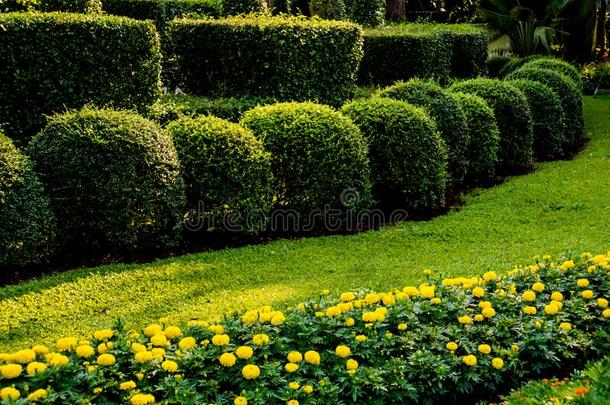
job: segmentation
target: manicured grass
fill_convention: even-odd
[[[462,210],[425,222],[409,222],[396,226],[350,236],[334,236],[293,240],[280,240],[269,244],[188,255],[141,265],[114,265],[68,272],[0,289],[0,351],[23,347],[34,342],[50,342],[61,336],[85,334],[96,328],[112,324],[119,316],[132,326],[140,326],[166,315],[174,322],[193,318],[213,318],[234,310],[266,304],[278,305],[296,301],[326,288],[336,292],[349,288],[370,287],[379,290],[418,282],[423,268],[455,275],[478,273],[488,270],[507,271],[517,261],[526,261],[533,255],[585,251],[600,252],[610,249],[610,112],[610,94],[595,99],[586,97],[586,121],[590,143],[574,160],[545,163],[534,173],[509,179],[502,185],[470,193]]]

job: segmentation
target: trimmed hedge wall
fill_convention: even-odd
[[[533,121],[528,102],[523,93],[509,83],[493,79],[479,78],[456,83],[450,88],[454,91],[474,94],[484,99],[494,111],[500,133],[499,169],[500,173],[505,174],[524,171],[531,166],[533,155]]]
[[[249,95],[263,97],[273,97],[279,100],[313,100],[337,106],[353,95],[357,70],[362,54],[362,31],[357,25],[346,22],[290,17],[239,16],[216,20],[175,20],[170,26],[174,55],[177,62],[177,69],[183,88],[196,95]]]
[[[505,67],[508,64],[514,59],[508,56],[494,56],[487,59],[486,62],[487,73],[490,77],[495,78],[499,77],[501,72]]]
[[[159,38],[152,23],[120,17],[56,13],[41,14],[23,13],[0,14],[0,108],[0,125],[4,125],[7,135],[13,138],[18,145],[25,145],[33,134],[43,127],[46,120],[44,116],[89,104],[100,106],[112,105],[117,108],[130,108],[143,109],[160,95],[160,63]]]
[[[447,154],[445,146],[437,131],[434,123],[423,109],[415,107],[405,102],[386,98],[372,98],[355,100],[343,106],[341,111],[350,118],[362,131],[369,144],[369,154],[371,165],[371,175],[376,199],[388,205],[398,205],[409,210],[423,210],[439,208],[444,205],[447,176]]]
[[[30,160],[19,151],[8,137],[0,133],[0,269],[42,263],[46,262],[53,250],[55,231],[55,218],[51,210],[49,200],[38,177],[34,172]]]
[[[28,149],[48,193],[57,219],[58,229],[58,240],[64,254],[87,252],[93,255],[139,250],[145,248],[162,248],[175,245],[180,235],[184,202],[184,184],[179,172],[180,168],[172,141],[158,125],[135,114],[110,110],[85,109],[81,111],[53,116],[44,130],[33,139]]]
[[[102,0],[28,0],[24,1],[18,0],[7,0],[0,3],[0,12],[19,11],[66,12],[99,14],[102,10]]]

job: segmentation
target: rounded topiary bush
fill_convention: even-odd
[[[565,118],[561,100],[550,87],[542,83],[529,80],[519,79],[513,80],[509,83],[516,87],[526,96],[532,113],[534,136],[534,153],[537,158],[543,160],[557,158],[562,154],[563,148],[566,142],[565,133]]]
[[[436,123],[437,128],[447,145],[449,172],[451,176],[451,181],[455,186],[463,181],[468,163],[466,156],[469,142],[469,134],[466,122],[466,118],[460,106],[452,95],[435,82],[413,79],[407,82],[399,82],[385,89],[379,94],[383,97],[387,97],[407,102],[411,104],[425,108]]]
[[[580,92],[574,83],[566,76],[556,72],[547,69],[524,67],[507,76],[506,80],[523,79],[536,81],[544,84],[551,88],[561,99],[565,117],[566,130],[564,152],[568,152],[582,143],[584,130],[584,122],[582,98]]]
[[[422,210],[438,208],[443,205],[447,178],[447,155],[444,143],[437,132],[434,123],[424,110],[401,101],[383,98],[372,98],[352,101],[344,106],[341,111],[350,118],[362,131],[368,142],[371,168],[371,175],[375,192],[375,197],[385,203],[384,199],[398,197],[400,204],[409,210]]]
[[[241,123],[252,131],[263,142],[265,149],[271,153],[272,169],[274,177],[275,200],[274,204],[277,209],[293,210],[302,215],[308,216],[321,210],[350,208],[353,213],[370,205],[370,174],[366,143],[360,131],[351,120],[330,107],[309,102],[298,103],[290,102],[257,107],[245,113]],[[349,194],[349,201],[344,200]]]
[[[512,61],[512,58],[507,56],[496,56],[486,59],[486,67],[489,77],[498,77],[501,71],[506,65]]]
[[[510,61],[506,63],[499,73],[499,77],[504,77],[520,68],[524,65],[532,61],[543,58],[545,57],[542,55],[531,55],[521,58],[517,57],[513,57]]]
[[[51,209],[48,197],[44,193],[43,187],[39,179],[32,169],[31,161],[17,149],[9,138],[0,132],[0,268],[10,268],[42,263],[48,260],[53,248],[55,225],[55,219]]]
[[[469,164],[467,168],[466,183],[471,184],[476,184],[487,180],[494,176],[498,160],[498,156],[500,144],[500,134],[493,110],[488,105],[482,98],[473,94],[461,93],[457,92],[454,96],[462,109],[466,117],[470,137],[467,159]]]
[[[450,88],[455,91],[474,94],[484,99],[494,112],[500,133],[500,145],[498,167],[499,173],[506,174],[523,171],[531,167],[533,151],[533,121],[527,99],[518,89],[506,82],[493,79],[479,78],[456,83]]]
[[[195,212],[196,216],[191,218],[196,226],[204,225],[206,230],[214,230],[255,233],[261,230],[265,224],[257,218],[267,218],[273,198],[271,164],[269,154],[263,150],[262,143],[248,130],[235,123],[211,116],[200,116],[196,118],[183,117],[169,124],[167,130],[174,142],[182,168],[182,175],[185,182],[188,207],[191,213]]]
[[[548,69],[564,75],[570,78],[579,89],[582,89],[582,82],[581,75],[578,69],[571,64],[563,60],[556,58],[552,58],[539,58],[528,62],[523,65],[523,67]]]
[[[94,255],[126,251],[142,248],[158,248],[174,245],[179,239],[184,203],[184,184],[179,172],[180,168],[174,147],[169,137],[158,125],[135,114],[110,110],[85,109],[78,112],[72,112],[51,117],[45,129],[32,140],[29,151],[49,195],[58,223],[58,238],[63,248],[68,252],[78,252],[81,248]]]

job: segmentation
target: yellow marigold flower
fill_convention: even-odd
[[[335,354],[338,356],[344,358],[350,356],[351,352],[351,349],[347,346],[343,345],[339,345],[336,347]]]
[[[48,364],[53,367],[57,367],[67,365],[69,362],[69,358],[66,356],[58,354],[57,354],[53,356],[48,360]]]
[[[176,372],[178,369],[178,365],[175,361],[169,360],[164,360],[161,365],[163,370],[167,372],[172,373]],[[234,356],[232,354],[233,360],[235,360]]]
[[[379,314],[375,312],[370,311],[368,312],[363,312],[362,316],[362,320],[365,322],[374,322],[378,320]]]
[[[473,321],[471,317],[467,315],[462,316],[458,317],[458,322],[465,325],[467,324],[471,324]]]
[[[511,345],[511,350],[514,351],[519,351],[520,347],[518,346],[520,345],[514,344]]]
[[[478,351],[482,353],[483,354],[490,354],[492,349],[490,348],[492,347],[487,344],[482,344],[478,346]]]
[[[158,358],[163,358],[165,355],[165,350],[162,348],[153,348],[151,351],[153,357]]]
[[[44,371],[47,369],[47,365],[43,363],[34,361],[36,362],[31,362],[26,368],[26,370],[29,375],[33,375]]]
[[[297,351],[292,351],[287,354],[287,359],[290,363],[294,363],[301,362],[303,359],[303,357],[301,353]]]
[[[44,398],[47,396],[47,392],[46,390],[41,388],[42,389],[38,389],[30,393],[27,398],[30,401],[34,402]]]
[[[159,334],[152,336],[150,339],[151,344],[154,346],[169,346],[170,344],[167,338],[164,334]]]
[[[237,396],[234,401],[234,405],[247,405],[248,403],[247,399],[246,398],[242,396]]]
[[[497,358],[492,359],[492,365],[495,369],[499,369],[503,368],[504,364],[504,363],[503,359],[499,358],[495,357]]]
[[[148,326],[143,330],[143,331],[146,336],[149,337],[160,334],[164,331],[161,325],[157,324],[153,324]]]
[[[367,340],[369,338],[365,335],[363,335],[359,334],[361,335],[356,335],[355,337],[356,341],[361,342],[363,342]]]
[[[135,382],[130,380],[131,381],[127,381],[120,384],[119,388],[122,390],[131,390],[135,388],[136,387],[136,383]]]
[[[590,299],[593,298],[594,294],[595,293],[591,290],[585,290],[581,292],[581,296],[586,299]]]
[[[308,351],[304,354],[304,358],[307,363],[315,365],[319,365],[320,363],[320,356],[318,352],[314,351]]]
[[[405,323],[400,323],[397,327],[399,331],[403,331],[407,329],[408,327],[409,326]]]
[[[554,315],[558,313],[559,311],[559,307],[560,306],[556,305],[556,301],[552,301],[550,304],[546,305],[545,304],[544,310],[546,314],[550,315]]]
[[[168,326],[164,331],[165,336],[169,339],[173,339],[176,338],[182,334],[180,333],[182,333],[180,328],[175,326]]]
[[[298,365],[294,363],[287,363],[284,368],[287,372],[292,373],[298,370]]]
[[[537,282],[533,284],[531,289],[536,292],[543,292],[545,288],[544,284],[540,282]]]
[[[560,267],[561,270],[567,270],[572,268],[576,265],[575,264],[573,260],[567,260],[569,261],[565,261]]]
[[[20,398],[20,392],[16,389],[12,387],[7,387],[0,390],[0,399],[4,401],[7,400],[16,400]]]
[[[299,401],[295,399],[294,399],[287,401],[287,405],[299,405]]]
[[[533,315],[537,313],[537,311],[536,307],[532,306],[527,306],[523,308],[523,312],[526,314],[531,315]]]
[[[420,293],[423,298],[431,299],[434,297],[435,293],[435,286],[421,286],[420,289]]]
[[[481,287],[476,287],[472,289],[472,295],[475,297],[480,298],[484,296],[485,294],[485,290]]]
[[[568,331],[572,329],[572,325],[568,322],[564,322],[560,323],[560,328],[565,331]]]
[[[387,294],[384,294],[382,297],[382,301],[384,305],[389,306],[395,305],[396,301],[393,294],[391,293]]]
[[[480,322],[484,320],[485,319],[483,315],[481,314],[477,314],[474,316],[474,320],[478,322]]]
[[[252,357],[253,355],[253,350],[251,347],[247,346],[241,346],[236,349],[235,353],[239,359],[248,359]]]
[[[48,353],[49,353],[49,349],[46,346],[42,345],[36,345],[32,347],[32,350],[38,355],[44,355]]]
[[[358,369],[359,365],[357,361],[353,359],[348,359],[346,362],[346,369],[349,370],[354,370]]]
[[[403,292],[407,294],[409,296],[417,296],[421,293],[420,292],[416,287],[410,286],[406,286],[408,287],[404,287]]]
[[[479,308],[483,309],[487,308],[491,308],[492,306],[491,302],[487,301],[482,301],[478,303]]]
[[[597,304],[600,308],[604,308],[608,307],[608,300],[607,300],[604,298],[598,298],[596,302],[597,302]]]
[[[84,358],[88,358],[92,357],[95,353],[95,349],[92,347],[88,345],[82,345],[77,347],[75,353],[76,351],[77,356]]]
[[[560,292],[556,291],[551,294],[551,300],[558,302],[564,301],[563,300],[563,294]]]
[[[453,352],[457,350],[458,346],[458,344],[454,342],[449,342],[446,344],[446,348],[449,350]]]
[[[197,344],[196,339],[193,337],[184,337],[186,338],[182,338],[179,342],[178,345],[180,349],[185,350],[194,348]]]
[[[1,366],[0,369],[0,374],[3,378],[8,379],[13,379],[19,377],[21,374],[23,369],[21,365],[15,364],[6,364],[8,365]]]
[[[258,346],[262,346],[268,343],[269,341],[270,340],[268,335],[264,334],[257,334],[253,336],[253,343]]]
[[[93,335],[95,339],[99,341],[112,338],[114,334],[114,332],[110,329],[103,329],[101,330],[95,331]]]
[[[142,352],[147,350],[146,346],[145,346],[142,344],[135,342],[133,344],[132,342],[131,348],[134,353]]]
[[[427,275],[431,275],[432,274],[432,270],[430,269],[424,269],[423,272],[423,274]]]
[[[225,367],[232,367],[236,362],[236,358],[233,354],[229,353],[223,353],[219,358],[219,363]]]
[[[577,283],[578,287],[584,288],[588,286],[589,286],[589,280],[587,279],[581,279],[583,278],[579,279],[578,278]]]
[[[331,317],[341,315],[342,312],[339,307],[335,306],[330,306],[332,307],[327,308],[325,312],[326,316]]]
[[[59,351],[67,351],[72,349],[77,346],[78,340],[78,339],[74,337],[66,337],[68,338],[63,338],[59,339],[56,343],[56,345]]]
[[[540,329],[542,326],[542,322],[540,320],[536,320],[538,321],[535,321],[534,326],[538,329]]]
[[[355,294],[351,292],[345,292],[340,295],[340,300],[344,302],[350,302],[354,300],[355,298]]]
[[[298,382],[294,381],[289,383],[289,388],[293,389],[291,390],[296,390],[300,388],[300,384]]]
[[[106,354],[101,354],[97,359],[97,363],[100,365],[105,366],[109,366],[114,365],[116,361],[115,357],[111,354],[110,354],[104,353]]]
[[[14,353],[12,357],[13,361],[17,362],[18,363],[25,364],[35,360],[36,358],[36,353],[34,350],[30,349],[26,349],[24,350],[20,350]]]
[[[354,326],[355,322],[354,318],[350,317],[345,320],[344,324],[349,327]]]
[[[472,355],[467,355],[462,358],[462,359],[465,364],[469,366],[474,366],[477,364],[477,360],[476,356]]]
[[[330,294],[330,290],[329,289],[325,289],[323,290],[322,291],[322,295],[328,295]]]
[[[102,343],[97,346],[97,351],[101,354],[102,354],[107,352],[109,347],[107,343]]]
[[[251,311],[246,311],[241,317],[242,322],[245,324],[250,324],[255,323],[258,319],[258,312],[253,310],[249,310]],[[298,305],[297,305],[297,309],[304,311],[304,304],[300,304]],[[302,305],[302,308],[298,306]]]
[[[522,299],[529,302],[534,301],[536,298],[536,294],[534,291],[530,290],[526,290],[522,295]]]
[[[484,308],[482,311],[482,315],[487,318],[491,318],[495,316],[496,314],[496,312],[494,308],[488,307],[490,308]]]
[[[303,385],[302,391],[307,394],[311,394],[313,391],[313,386],[311,385],[305,385],[304,387]]]
[[[381,298],[378,294],[372,293],[368,293],[370,294],[366,294],[365,299],[364,299],[366,303],[370,305],[375,304],[379,302]]]
[[[247,365],[243,367],[242,372],[243,377],[247,379],[255,379],[259,377],[260,375],[260,370],[258,366],[254,365]]]
[[[605,318],[610,318],[610,309],[606,309],[602,312],[602,316]]]
[[[484,273],[483,276],[484,281],[489,282],[494,280],[497,278],[497,274],[495,272],[491,271]]]
[[[212,341],[213,345],[218,346],[225,346],[229,344],[230,340],[229,336],[225,334],[221,334],[219,335],[215,335],[212,337]]]
[[[138,363],[143,363],[151,361],[153,359],[153,355],[152,352],[148,351],[143,351],[135,353],[135,361]]]
[[[132,405],[142,405],[151,404],[155,403],[156,400],[154,396],[150,394],[146,394],[138,393],[140,394],[136,394],[131,397],[130,401]]]

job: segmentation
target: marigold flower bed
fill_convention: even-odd
[[[527,379],[548,376],[582,367],[586,361],[598,358],[610,349],[610,307],[609,253],[604,255],[581,254],[578,258],[556,260],[546,256],[527,266],[518,266],[502,278],[492,271],[473,278],[443,278],[426,271],[426,283],[382,293],[363,291],[342,293],[336,296],[326,291],[319,297],[282,312],[267,307],[229,316],[219,325],[193,320],[183,327],[168,325],[165,318],[141,331],[128,331],[119,323],[112,329],[99,330],[86,340],[72,337],[61,338],[53,349],[40,345],[13,353],[0,353],[0,400],[7,403],[108,403],[255,404],[404,403],[452,402],[494,398]]]

